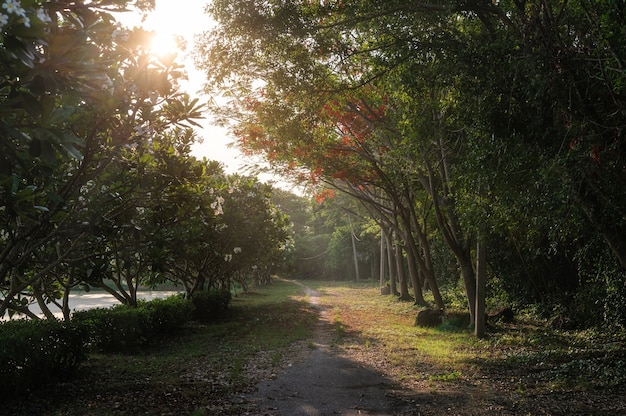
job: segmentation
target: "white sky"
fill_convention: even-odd
[[[149,14],[142,26],[148,30],[153,30],[161,35],[183,36],[187,42],[187,56],[192,53],[194,45],[194,35],[210,28],[213,23],[209,16],[203,12],[208,0],[156,0],[156,9]],[[207,118],[199,121],[203,128],[197,133],[202,139],[202,143],[195,144],[192,148],[192,155],[200,159],[204,157],[211,160],[216,160],[222,163],[227,173],[251,174],[245,170],[245,165],[252,165],[255,161],[245,156],[237,149],[228,147],[229,143],[233,142],[233,138],[229,136],[227,130],[212,124],[210,116],[206,114]],[[190,56],[181,62],[185,65],[189,80],[186,89],[189,94],[202,100],[208,100],[208,97],[202,95],[201,90],[204,79],[204,74],[196,69]],[[259,174],[260,181],[272,181],[278,186],[298,193],[302,192],[292,184],[286,183],[277,176],[269,174]],[[141,15],[128,12],[117,17],[127,26],[141,25]]]
[[[211,27],[210,17],[203,12],[208,0],[156,0],[156,9],[148,15],[147,19],[142,25],[148,30],[153,30],[162,35],[183,36],[187,42],[187,56],[193,49],[193,36]],[[199,158],[205,157],[211,160],[216,160],[223,163],[228,173],[236,173],[246,162],[243,155],[236,149],[228,148],[228,144],[233,141],[225,129],[213,125],[207,113],[207,118],[199,121],[203,128],[198,134],[204,142],[196,144],[192,147],[192,154]],[[181,62],[185,65],[190,81],[184,87],[192,97],[199,97],[201,101],[209,98],[202,95],[200,91],[205,78],[201,71],[196,70],[189,56]],[[127,12],[115,17],[128,26],[141,25],[141,17],[138,14]]]

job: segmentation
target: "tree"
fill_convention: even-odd
[[[0,316],[9,309],[24,311],[32,295],[43,305],[59,296],[59,285],[69,287],[76,285],[75,276],[64,282],[55,282],[70,265],[84,261],[85,257],[74,257],[79,246],[89,246],[90,227],[98,227],[98,221],[89,224],[86,212],[90,203],[103,202],[102,198],[90,198],[102,190],[93,188],[94,180],[119,158],[121,152],[159,135],[170,127],[199,117],[197,102],[176,91],[176,78],[181,76],[180,69],[170,58],[160,61],[151,58],[144,46],[152,35],[140,29],[126,30],[116,23],[111,13],[124,10],[126,1],[103,0],[95,2],[13,2],[7,10],[7,21],[3,25],[1,56],[3,70],[0,129],[5,138],[1,143],[2,224],[0,262],[0,279],[3,297],[0,306]],[[104,198],[119,198],[112,189]],[[150,2],[139,2],[147,8]]]
[[[231,175],[224,198],[224,223],[226,227],[223,233],[226,245],[234,254],[228,256],[229,266],[228,272],[230,276],[237,275],[244,288],[248,285],[244,281],[251,278],[256,286],[268,284],[272,275],[279,269],[289,242],[289,228],[290,224],[287,216],[274,206],[271,200],[272,189],[271,185],[261,184],[254,178]]]
[[[224,25],[209,37],[210,47],[204,52],[208,60],[227,49],[241,51],[241,56],[235,54],[219,61],[221,69],[208,74],[219,88],[238,87],[229,91],[234,98],[233,106],[225,110],[215,109],[219,114],[238,121],[235,132],[244,148],[252,152],[265,151],[274,167],[297,176],[302,174],[301,167],[305,167],[312,182],[322,180],[354,195],[366,195],[361,199],[387,212],[390,208],[383,206],[363,189],[369,187],[381,189],[388,194],[394,208],[400,210],[403,228],[396,231],[412,234],[415,224],[403,195],[411,192],[401,187],[408,182],[396,179],[398,163],[386,156],[392,143],[400,143],[397,126],[389,125],[385,113],[389,106],[386,89],[364,79],[381,67],[374,60],[349,52],[361,47],[337,25],[320,26],[318,21],[325,12],[317,10],[299,15],[293,10],[261,10],[245,8],[221,15],[223,4],[217,1],[214,6],[215,17],[224,19]],[[422,262],[421,269],[435,292],[437,304],[443,306],[432,269]],[[276,18],[293,13],[289,28]],[[250,32],[233,31],[234,26],[248,23]],[[254,80],[257,76],[267,81],[254,91]],[[255,33],[261,21],[271,33]],[[310,83],[298,78],[302,72],[312,75]],[[245,55],[249,48],[257,48],[257,56]],[[257,46],[259,38],[264,42],[273,42],[265,48]],[[284,44],[280,49],[274,46],[277,35]],[[417,270],[411,268],[412,280],[418,282]],[[311,40],[313,51],[301,47]],[[405,238],[406,244],[415,245],[414,238]],[[422,257],[414,254],[413,259],[419,261]],[[291,35],[283,38],[281,30]],[[388,219],[388,224],[396,224],[395,220]],[[302,30],[296,29],[295,21]],[[422,250],[429,246],[422,244]],[[419,251],[412,247],[412,253]]]
[[[275,168],[315,182],[324,181],[379,208],[373,219],[393,212],[399,216],[398,233],[403,233],[413,256],[428,279],[431,272],[427,262],[432,212],[440,235],[455,256],[462,274],[471,315],[475,304],[475,267],[472,258],[477,234],[507,242],[496,248],[487,242],[489,249],[505,251],[498,264],[514,257],[522,266],[532,261],[518,244],[523,239],[525,248],[540,243],[540,258],[558,264],[571,263],[573,253],[602,236],[622,270],[606,271],[620,281],[624,266],[624,177],[622,127],[624,100],[623,15],[620,2],[550,4],[542,0],[525,1],[420,3],[401,1],[375,2],[348,1],[298,4],[279,2],[214,2],[209,10],[220,25],[207,35],[197,55],[214,65],[208,76],[211,87],[224,90],[233,105],[213,110],[224,120],[233,120],[240,145],[251,152],[264,153]],[[569,270],[575,275],[564,280],[577,284],[576,270]]]

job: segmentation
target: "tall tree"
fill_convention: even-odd
[[[152,35],[140,29],[127,30],[117,24],[112,13],[125,10],[126,1],[103,0],[94,2],[12,2],[3,16],[0,53],[3,76],[1,84],[0,111],[3,115],[0,125],[3,137],[0,146],[1,220],[0,281],[3,297],[0,303],[0,316],[9,309],[22,310],[34,295],[41,305],[58,295],[55,279],[63,273],[58,271],[84,259],[75,256],[77,247],[87,245],[91,225],[84,209],[95,199],[86,200],[93,187],[94,181],[127,149],[153,139],[169,127],[199,117],[197,102],[177,92],[176,79],[181,76],[180,69],[169,57],[161,61],[151,58],[145,46]],[[104,198],[118,198],[111,189]],[[148,8],[151,2],[137,2]]]
[[[471,255],[477,230],[508,238],[512,248],[523,225],[531,225],[533,236],[550,230],[541,247],[563,247],[568,237],[586,238],[587,232],[578,222],[581,212],[596,234],[603,237],[616,259],[624,268],[625,205],[622,124],[624,108],[624,14],[622,1],[548,3],[544,0],[485,2],[440,2],[435,4],[401,1],[373,2],[351,1],[310,3],[241,1],[214,1],[208,9],[219,24],[206,38],[197,55],[213,65],[208,82],[232,99],[230,107],[215,109],[217,114],[237,121],[236,134],[244,148],[265,153],[277,169],[297,172],[353,189],[364,185],[386,190],[389,201],[396,195],[415,197],[418,192],[428,194],[441,235],[458,261],[472,314],[474,309],[475,271]],[[409,229],[425,222],[413,214]],[[384,116],[377,112],[384,103]]]

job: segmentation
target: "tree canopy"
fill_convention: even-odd
[[[0,316],[17,312],[36,318],[28,306],[36,301],[47,317],[52,317],[51,305],[57,304],[69,318],[68,296],[74,287],[97,287],[107,291],[123,303],[136,306],[138,287],[167,283],[184,286],[189,296],[195,291],[230,286],[236,273],[250,277],[255,265],[269,272],[287,238],[285,219],[268,200],[269,188],[251,177],[228,176],[217,162],[198,160],[190,155],[190,146],[197,138],[195,128],[203,115],[204,104],[180,90],[178,82],[186,74],[174,56],[153,56],[148,45],[155,34],[138,27],[126,28],[115,17],[129,9],[149,11],[155,2],[118,0],[76,1],[6,1],[0,11],[0,63],[2,74],[0,90]],[[253,238],[264,245],[250,244]]]
[[[488,243],[491,275],[505,281],[510,290],[532,300],[560,297],[563,302],[585,309],[580,298],[593,289],[605,294],[620,292],[610,302],[602,295],[603,317],[621,305],[626,257],[625,246],[624,142],[622,134],[625,106],[624,83],[624,10],[622,2],[473,1],[425,3],[402,1],[369,2],[355,1],[296,2],[288,1],[212,1],[207,10],[218,24],[202,37],[196,56],[207,70],[207,91],[224,95],[228,104],[213,106],[212,111],[230,127],[244,151],[263,154],[277,171],[314,184],[324,183],[349,194],[368,206],[374,220],[393,233],[416,268],[412,274],[416,284],[425,279],[434,291],[438,273],[432,261],[434,246],[443,243],[455,259],[464,283],[468,307],[473,314],[475,283],[474,249],[479,231]],[[600,254],[603,264],[594,262]]]

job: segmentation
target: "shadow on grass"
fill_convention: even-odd
[[[114,416],[144,414],[148,415],[241,414],[240,405],[230,399],[251,390],[258,380],[269,376],[294,342],[308,340],[317,321],[317,312],[301,302],[287,299],[275,293],[262,291],[232,304],[229,320],[213,324],[190,323],[175,337],[162,339],[158,343],[134,354],[92,354],[76,376],[61,383],[50,385],[33,392],[24,392],[23,396],[4,401],[1,414],[13,415]],[[289,289],[278,287],[277,292]]]

